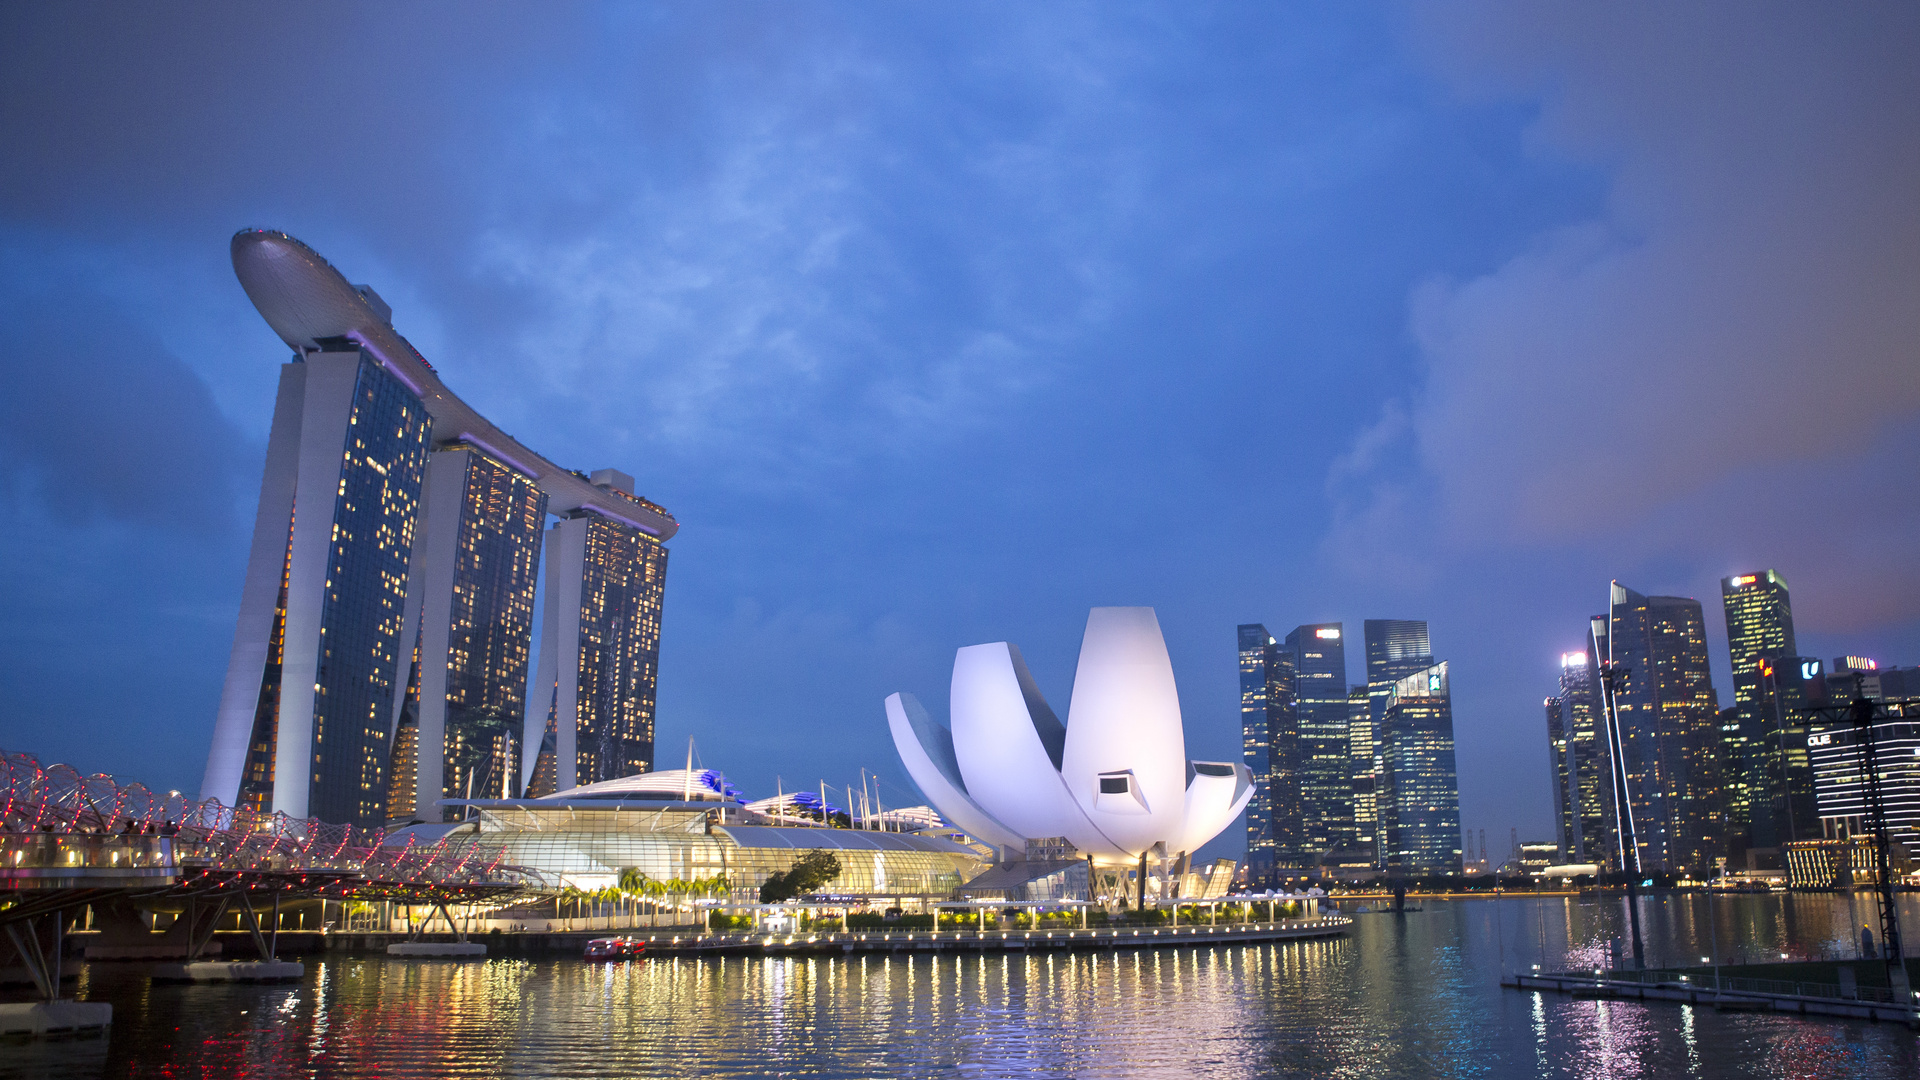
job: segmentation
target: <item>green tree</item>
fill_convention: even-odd
[[[841,867],[837,859],[831,852],[823,850],[810,850],[801,855],[787,872],[774,874],[760,889],[760,903],[778,903],[814,891],[840,875]]]
[[[632,905],[635,899],[643,894],[648,880],[647,875],[632,866],[621,870],[617,878],[616,888],[627,898],[629,914],[633,911]]]
[[[665,883],[655,880],[648,880],[644,886],[644,891],[651,901],[650,910],[650,925],[656,927],[660,898],[666,896],[668,891]]]

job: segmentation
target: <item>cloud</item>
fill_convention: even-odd
[[[218,409],[206,384],[147,329],[126,316],[112,299],[71,287],[62,295],[73,306],[62,312],[33,309],[35,297],[12,294],[0,303],[0,324],[8,327],[7,391],[0,395],[0,487],[16,509],[31,506],[76,525],[117,524],[157,526],[195,536],[222,537],[237,523],[236,498],[256,449]]]
[[[1831,513],[1837,499],[1867,497],[1856,478],[1875,473],[1890,434],[1920,418],[1920,91],[1920,12],[1909,5],[1660,5],[1588,7],[1491,4],[1416,19],[1415,39],[1463,96],[1537,100],[1536,151],[1605,165],[1614,177],[1605,214],[1540,233],[1528,248],[1483,275],[1427,280],[1411,298],[1411,330],[1425,367],[1424,387],[1409,401],[1414,457],[1440,494],[1440,522],[1451,545],[1472,549],[1620,541],[1713,558],[1738,549],[1769,565],[1788,551],[1809,564],[1847,559],[1851,533]],[[1886,584],[1859,573],[1837,587],[1861,610],[1891,616],[1871,595]],[[1920,498],[1910,483],[1876,492],[1896,521],[1914,520]],[[1889,568],[1909,596],[1920,592],[1910,536]],[[1363,491],[1344,512],[1365,519],[1383,504]],[[1761,494],[1769,474],[1813,481]],[[1740,498],[1760,498],[1768,513],[1745,513]],[[1359,435],[1357,457],[1378,434]]]

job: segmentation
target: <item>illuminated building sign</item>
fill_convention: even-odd
[[[1752,575],[1744,575],[1731,578],[1729,582],[1733,587],[1742,587],[1751,584],[1756,581],[1756,576]]]
[[[1832,736],[1828,733],[1820,734],[1809,736],[1808,741],[1808,746],[1825,746],[1831,744]]]
[[[1565,652],[1561,658],[1562,667],[1570,667],[1583,666],[1586,661],[1586,654],[1583,652]]]
[[[1819,676],[1820,672],[1820,662],[1817,660],[1802,661],[1801,668],[1801,678],[1804,680],[1810,680]]]
[[[1336,628],[1322,628],[1315,631],[1316,638],[1330,640],[1335,640],[1339,639],[1341,635],[1341,631]]]

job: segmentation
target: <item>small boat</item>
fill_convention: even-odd
[[[589,961],[612,961],[636,959],[644,955],[646,947],[645,941],[629,937],[611,937],[591,940],[587,943],[582,957]]]

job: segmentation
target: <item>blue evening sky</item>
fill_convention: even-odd
[[[1063,713],[1087,608],[1118,603],[1156,607],[1176,666],[1193,757],[1238,753],[1235,624],[1423,617],[1452,668],[1464,822],[1494,840],[1551,832],[1542,701],[1611,580],[1705,602],[1721,699],[1732,697],[1716,579],[1731,571],[1778,567],[1792,584],[1803,653],[1920,663],[1920,16],[1910,4],[1042,4],[319,5],[7,5],[0,31],[0,746],[169,787],[197,787],[231,635],[278,365],[287,352],[247,303],[228,265],[227,238],[243,225],[291,231],[391,302],[395,321],[470,402],[562,464],[623,469],[685,524],[671,548],[659,693],[659,757],[677,762],[688,740],[750,794],[879,772],[890,804],[908,799],[880,701],[904,688],[939,709],[956,646],[1014,640]]]

